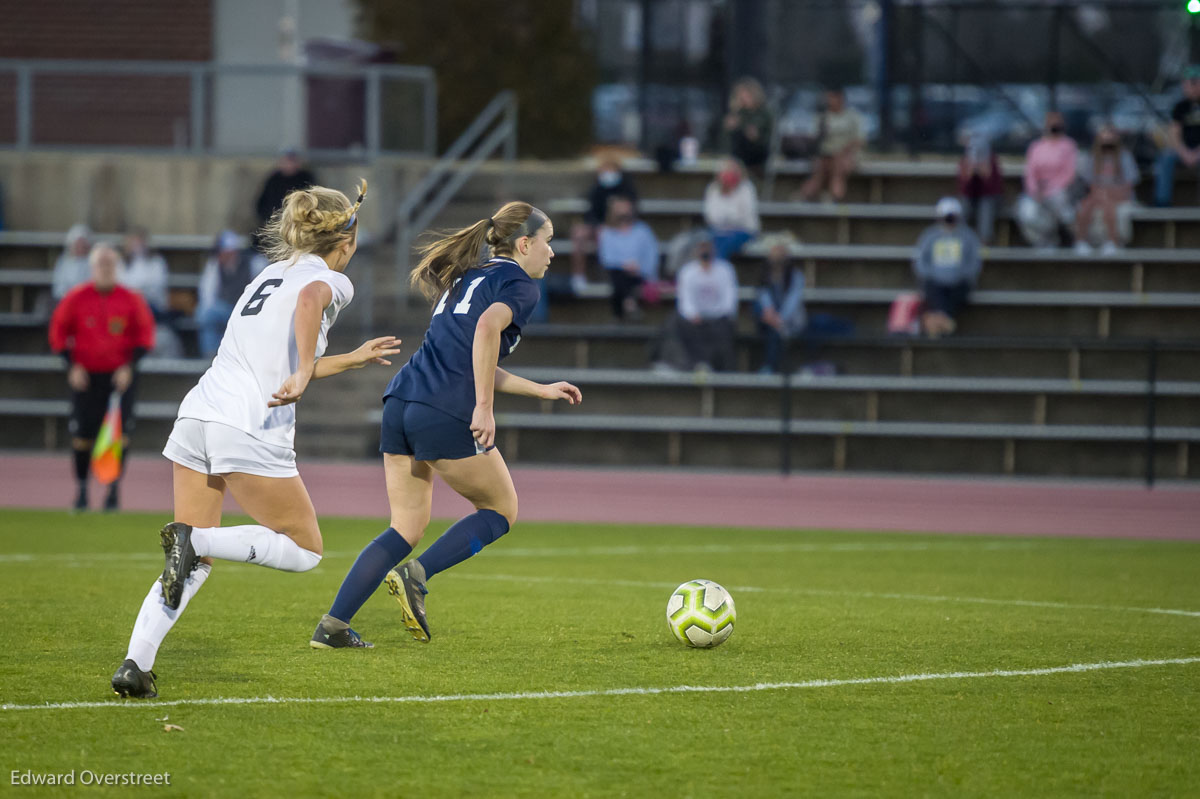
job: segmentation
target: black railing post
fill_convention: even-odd
[[[1157,361],[1157,340],[1152,338],[1148,341],[1147,350],[1147,379],[1146,431],[1145,480],[1147,488],[1153,488],[1156,476],[1155,439],[1156,417],[1156,383]]]
[[[792,377],[790,365],[791,360],[790,355],[791,344],[790,339],[786,338],[782,341],[782,350],[780,356],[780,368],[782,380],[780,399],[780,470],[782,475],[787,476],[791,472],[790,425],[792,406]]]
[[[891,40],[893,35],[894,17],[893,0],[880,0],[880,14],[875,33],[876,62],[875,87],[879,111],[881,145],[886,150],[890,150],[894,142],[894,130],[892,88],[892,51]]]
[[[1051,111],[1059,111],[1058,96],[1058,86],[1060,79],[1060,66],[1061,30],[1063,22],[1063,10],[1061,5],[1055,5],[1051,13],[1050,37],[1048,51],[1048,60],[1047,85],[1050,100],[1049,107]]]

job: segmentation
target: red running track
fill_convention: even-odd
[[[950,533],[1200,540],[1200,487],[1173,485],[1150,491],[1135,485],[1044,481],[984,480],[851,476],[791,476],[570,468],[521,467],[513,470],[523,520],[931,532]],[[320,515],[387,518],[388,513],[381,466],[373,462],[313,462],[300,464],[301,473]],[[66,508],[73,498],[73,478],[67,454],[0,453],[0,508]],[[127,510],[169,512],[171,508],[171,464],[161,457],[132,457],[122,487],[122,505]],[[454,519],[471,511],[469,505],[438,481],[435,485],[433,517]],[[92,492],[93,505],[103,498],[102,490],[96,485]]]

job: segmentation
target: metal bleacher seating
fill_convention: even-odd
[[[549,322],[532,326],[507,366],[534,379],[568,379],[582,387],[586,401],[578,409],[512,397],[499,400],[500,444],[517,461],[734,467],[1139,477],[1151,469],[1161,477],[1194,478],[1200,473],[1193,456],[1200,433],[1200,307],[1200,208],[1140,209],[1135,217],[1136,246],[1106,258],[999,245],[987,250],[983,277],[955,337],[941,340],[884,336],[886,309],[899,291],[911,290],[910,245],[929,222],[929,203],[945,192],[954,167],[944,162],[868,162],[852,183],[847,205],[763,202],[764,231],[791,230],[803,241],[792,253],[806,273],[809,308],[854,320],[856,336],[815,343],[793,351],[791,375],[752,375],[760,354],[748,310],[764,251],[754,243],[736,258],[743,308],[738,344],[739,374],[662,374],[647,369],[660,322],[670,310],[672,294],[641,323],[614,324],[608,317],[607,288],[595,259],[589,259],[590,286],[578,296],[553,298]],[[7,446],[61,446],[66,437],[60,360],[45,354],[45,312],[35,311],[33,297],[47,285],[60,234],[0,234],[0,408]],[[663,239],[698,224],[701,192],[712,174],[702,167],[663,175],[635,166],[644,216]],[[159,445],[179,400],[206,363],[145,360],[135,446]],[[303,437],[311,453],[367,455],[373,448],[378,405],[364,401],[362,412],[325,436],[318,430]],[[209,241],[159,236],[156,241],[171,263],[173,287],[192,291]],[[558,254],[567,256],[566,230],[581,201],[566,198],[545,204],[559,225]],[[782,168],[774,179],[774,197],[787,198],[806,173],[802,164]],[[377,396],[379,378],[363,369],[337,390]],[[814,359],[835,366],[835,376],[795,370]],[[566,272],[564,256],[553,271]]]

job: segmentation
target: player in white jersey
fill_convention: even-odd
[[[181,403],[177,419],[163,454],[174,463],[174,519],[160,533],[165,556],[165,569],[143,602],[131,636],[127,657],[112,679],[112,688],[121,696],[144,698],[158,695],[152,665],[164,637],[209,575],[213,558],[251,563],[294,572],[309,571],[321,561],[322,541],[315,510],[294,463],[295,406],[310,381],[373,363],[391,365],[387,358],[399,352],[397,338],[385,337],[369,340],[351,353],[324,358],[329,328],[353,297],[354,287],[343,272],[356,251],[358,210],[366,194],[365,180],[353,205],[340,191],[317,187],[291,193],[264,231],[273,263],[248,285],[235,306],[214,362]],[[219,527],[226,488],[257,524]]]

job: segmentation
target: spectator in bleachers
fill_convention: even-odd
[[[1155,179],[1155,204],[1160,207],[1169,207],[1172,203],[1176,168],[1181,162],[1186,168],[1195,170],[1200,163],[1200,65],[1192,65],[1185,70],[1182,83],[1183,97],[1172,109],[1168,141],[1157,161]]]
[[[762,270],[754,307],[758,330],[763,343],[764,362],[760,372],[766,374],[778,373],[785,342],[801,334],[807,325],[807,315],[804,303],[804,287],[805,277],[802,270],[792,262],[790,238],[780,237],[771,242]]]
[[[285,197],[294,190],[308,188],[317,184],[315,175],[303,165],[297,150],[293,148],[287,148],[282,151],[276,168],[266,180],[256,203],[256,211],[260,229],[264,226],[275,211],[282,207]]]
[[[236,302],[256,273],[255,258],[251,249],[240,249],[239,238],[233,231],[225,230],[218,236],[212,253],[206,263],[199,284],[196,317],[201,355],[206,358],[212,358],[217,352],[227,323]]]
[[[65,240],[64,251],[57,260],[53,271],[52,298],[57,301],[63,298],[71,289],[88,281],[91,270],[88,257],[91,246],[91,231],[85,224],[76,224],[69,229]]]
[[[814,356],[822,342],[830,338],[853,335],[854,323],[846,319],[823,313],[808,314],[805,305],[805,276],[803,271],[792,259],[792,248],[797,243],[790,233],[767,236],[767,255],[762,268],[753,310],[763,346],[764,361],[759,373],[768,374],[778,373],[781,369],[785,347],[792,341],[803,340],[805,355]],[[832,364],[813,364],[810,368],[832,368]]]
[[[718,258],[726,259],[736,253],[760,231],[761,225],[758,209],[757,193],[753,182],[746,177],[745,171],[740,162],[732,158],[723,160],[715,179],[706,188],[703,204],[703,215]]]
[[[162,318],[168,309],[167,286],[168,279],[167,264],[162,255],[149,249],[147,231],[143,228],[135,228],[124,237],[123,246],[125,267],[119,278],[120,284],[141,294],[154,313],[156,320]]]
[[[50,321],[49,335],[51,350],[63,355],[68,365],[67,381],[72,393],[69,428],[72,438],[74,468],[78,489],[74,508],[82,511],[88,507],[87,483],[92,449],[112,392],[121,392],[122,426],[125,446],[134,422],[133,416],[136,363],[154,346],[154,325],[149,305],[136,293],[117,284],[121,258],[111,246],[99,243],[91,250],[89,259],[91,280],[68,291],[54,311]],[[107,511],[118,509],[118,482],[112,482],[104,506]]]
[[[849,176],[856,168],[858,155],[865,141],[863,121],[856,111],[846,106],[844,92],[838,88],[827,92],[824,100],[825,106],[819,117],[817,150],[818,154],[812,168],[812,174],[799,190],[804,200],[814,201],[827,189],[834,202],[844,201]]]
[[[1057,246],[1060,242],[1060,228],[1069,230],[1074,221],[1075,209],[1071,191],[1077,173],[1078,149],[1076,143],[1068,136],[1063,115],[1056,110],[1046,114],[1044,135],[1033,142],[1027,150],[1024,171],[1024,193],[1016,205],[1017,220],[1024,236],[1031,246],[1045,248]]]
[[[1098,215],[1103,224],[1103,243],[1100,248],[1101,254],[1114,254],[1130,239],[1132,231],[1132,210],[1134,202],[1134,189],[1139,177],[1137,165],[1131,152],[1122,145],[1120,134],[1113,125],[1104,125],[1097,134],[1091,152],[1080,159],[1079,176],[1088,187],[1088,194],[1081,200],[1076,215],[1076,253],[1091,254],[1094,223]]]
[[[142,227],[133,228],[125,237],[123,243],[124,269],[118,279],[120,284],[141,294],[151,308],[156,324],[156,339],[155,355],[162,357],[182,357],[183,350],[175,325],[179,314],[169,308],[168,291],[168,269],[166,261],[160,253],[150,249],[148,232]]]
[[[606,222],[600,231],[597,249],[598,260],[609,276],[612,287],[611,303],[614,317],[620,319],[641,317],[636,295],[642,283],[658,281],[659,251],[657,239],[650,226],[635,216],[633,203],[625,197],[613,195],[610,199]]]
[[[974,227],[983,243],[990,244],[994,235],[995,221],[1004,193],[1004,181],[998,159],[986,136],[976,133],[969,138],[964,155],[959,165],[958,190],[965,207],[965,220]]]
[[[924,231],[917,243],[912,264],[917,281],[922,291],[924,308],[921,327],[928,336],[935,337],[953,333],[957,326],[957,318],[978,281],[982,269],[981,244],[978,235],[962,221],[962,205],[955,197],[944,197],[936,205],[937,222]]]
[[[586,272],[587,253],[596,245],[599,231],[606,219],[611,198],[620,196],[636,204],[637,193],[631,177],[622,169],[620,159],[615,154],[604,154],[598,161],[596,177],[588,192],[587,205],[581,221],[572,228],[571,277],[572,287],[577,295],[587,283]]]
[[[738,288],[735,270],[728,261],[717,257],[712,240],[704,239],[697,247],[695,259],[681,267],[677,281],[677,312],[667,324],[658,361],[672,368],[726,371],[734,368],[734,342],[738,305]]]
[[[723,121],[721,142],[723,151],[736,158],[747,167],[753,169],[760,169],[769,158],[773,121],[773,117],[767,105],[765,93],[761,84],[755,78],[745,77],[735,83],[731,92],[728,111]]]

